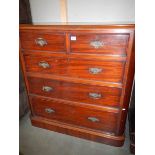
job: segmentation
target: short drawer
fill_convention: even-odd
[[[61,58],[51,57],[44,54],[43,56],[41,55],[36,54],[32,55],[26,54],[24,56],[26,67],[27,72],[37,72],[51,74],[66,76],[78,78],[82,78],[92,80],[111,82],[122,83],[123,79],[123,77],[125,62],[121,61],[102,61],[94,60],[74,59]]]
[[[29,77],[28,79],[29,83],[30,93],[48,97],[62,99],[72,101],[79,102],[83,104],[88,103],[88,104],[97,105],[111,106],[115,107],[119,107],[120,96],[121,94],[121,89],[117,88],[108,87],[91,85],[83,84],[79,84],[66,82],[54,80],[39,78]]]
[[[126,55],[126,49],[128,42],[129,36],[126,34],[82,34],[74,33],[70,35],[71,45],[71,52],[74,53],[80,53],[103,54],[112,55],[110,54],[119,55]]]
[[[65,38],[65,33],[54,33],[56,32],[50,33],[51,32],[32,30],[34,31],[31,30],[27,31],[21,31],[20,33],[21,47],[22,49],[35,50],[41,50],[55,52],[64,52],[66,51]]]
[[[41,98],[31,97],[30,99],[33,109],[34,114],[37,116],[39,116],[47,118],[53,120],[60,121],[66,123],[88,128],[102,131],[115,133],[116,131],[116,127],[118,115],[118,113],[114,113],[112,112],[88,108],[89,107],[83,107],[71,104],[67,104],[66,102],[58,102],[43,98]]]

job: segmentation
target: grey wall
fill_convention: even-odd
[[[135,18],[134,19],[135,7],[135,0],[68,0],[68,21],[71,22],[134,22]],[[33,22],[61,22],[60,15],[60,0],[30,0],[31,11],[32,13],[32,18]]]
[[[57,0],[29,0],[30,2],[31,12],[32,16],[32,20],[34,23],[41,22],[60,22],[60,6],[59,2],[61,1]]]
[[[68,17],[69,21],[71,21],[76,22],[74,21],[81,22],[103,22],[107,21],[109,22],[114,21],[118,22],[119,21],[134,21],[134,0],[68,0]]]

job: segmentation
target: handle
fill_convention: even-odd
[[[88,121],[89,120],[92,122],[99,122],[100,120],[98,118],[94,117],[88,117]]]
[[[52,91],[54,89],[51,87],[47,86],[43,86],[42,89],[43,91],[48,92]]]
[[[99,93],[89,93],[89,97],[95,99],[99,99],[103,96]]]
[[[40,67],[45,68],[49,68],[50,66],[48,62],[44,61],[40,61],[38,64]]]
[[[45,108],[45,112],[48,113],[54,113],[55,111],[53,109],[49,108]]]
[[[94,67],[95,68],[89,68],[89,73],[93,74],[97,74],[101,73],[103,69],[102,68],[98,68]]]
[[[36,44],[42,47],[46,45],[47,45],[47,41],[45,39],[41,38],[37,38],[35,41]]]
[[[92,46],[97,49],[102,47],[106,44],[102,41],[98,40],[93,40],[95,41],[91,41],[90,44]]]

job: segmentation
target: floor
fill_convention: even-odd
[[[20,121],[20,127],[19,125],[20,131],[19,135],[20,139],[19,138],[20,142],[19,146],[21,154],[24,155],[130,155],[129,148],[129,137],[127,136],[125,143],[123,147],[114,147],[107,145],[86,140],[70,136],[39,128],[35,127],[32,126],[29,118],[29,114],[26,114]]]

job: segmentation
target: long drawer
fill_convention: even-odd
[[[30,92],[31,94],[35,94],[48,97],[62,99],[72,101],[79,102],[83,104],[86,103],[95,105],[99,105],[110,106],[119,107],[120,96],[121,94],[121,89],[117,88],[108,87],[98,86],[93,85],[79,84],[67,82],[60,81],[47,79],[41,78],[28,77]]]
[[[22,31],[20,32],[21,46],[23,49],[34,50],[41,50],[55,52],[65,52],[66,50],[66,48],[65,33],[53,32],[53,33],[45,31],[45,30],[40,31],[38,30],[31,30],[27,31]]]
[[[125,56],[126,54],[126,49],[128,42],[129,36],[126,34],[98,34],[76,33],[72,33],[71,35],[70,33],[71,47],[71,52],[76,53],[83,53],[100,54],[108,54],[121,55]]]
[[[66,104],[65,102],[61,103],[62,102],[56,102],[48,99],[42,98],[31,97],[30,99],[33,109],[34,114],[37,116],[39,116],[47,118],[53,120],[61,121],[62,122],[80,126],[82,127],[86,127],[88,128],[102,131],[115,133],[116,131],[116,127],[118,115],[118,113],[114,113],[106,111],[97,110],[86,107],[81,107],[76,105]]]
[[[67,76],[72,77],[88,79],[95,80],[121,83],[123,79],[123,77],[125,62],[123,61],[110,61],[92,60],[78,59],[69,58],[71,59],[63,58],[51,57],[45,54],[44,55],[34,54],[24,54],[24,58],[26,63],[26,68],[27,72],[38,72],[51,74]]]

